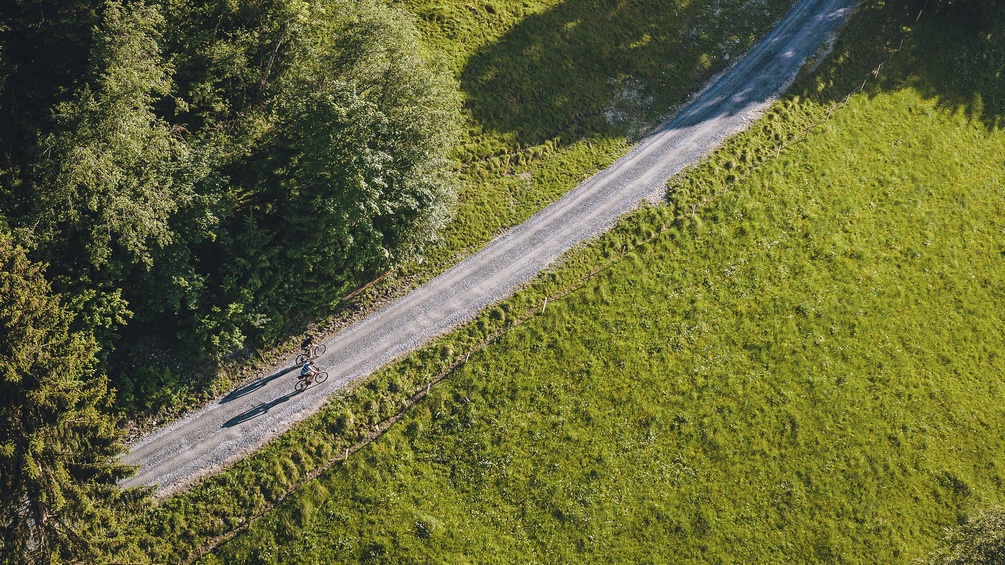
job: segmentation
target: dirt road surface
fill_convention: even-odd
[[[257,449],[296,422],[320,410],[329,395],[474,317],[480,310],[503,299],[574,246],[611,228],[618,218],[647,201],[663,199],[667,179],[718,147],[727,137],[747,127],[788,86],[807,59],[814,56],[852,12],[855,0],[800,0],[768,36],[725,73],[715,79],[669,122],[642,140],[629,153],[523,223],[508,231],[468,258],[396,302],[353,325],[327,342],[327,353],[315,361],[331,375],[327,382],[297,394],[293,389],[299,369],[291,357],[285,365],[135,442],[124,461],[140,468],[136,474],[122,482],[123,486],[156,485],[159,496],[169,494]]]

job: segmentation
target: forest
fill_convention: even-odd
[[[423,56],[414,28],[403,14],[372,2],[263,1],[259,2],[74,2],[21,2],[4,12],[1,144],[4,150],[0,213],[4,234],[25,250],[33,262],[47,265],[46,277],[75,320],[74,327],[92,334],[124,407],[141,406],[171,368],[214,362],[296,331],[359,281],[421,251],[449,216],[454,191],[448,154],[458,126],[458,97],[455,81],[434,58]]]
[[[0,563],[94,562],[101,556],[128,554],[135,541],[121,519],[149,507],[149,490],[120,490],[115,483],[131,471],[120,463],[124,417],[156,407],[166,391],[204,386],[217,367],[283,341],[332,311],[344,295],[392,267],[422,256],[452,217],[457,189],[456,144],[464,126],[461,90],[449,61],[422,41],[412,16],[393,1],[361,0],[15,0],[0,5],[0,380]],[[994,2],[977,0],[903,1],[914,9],[963,11],[971,22],[991,21],[998,13]],[[986,64],[1001,69],[1002,53],[988,50]]]
[[[421,253],[449,218],[455,195],[455,167],[448,156],[460,124],[457,82],[439,59],[423,50],[413,23],[403,12],[374,1],[341,0],[319,1],[286,0],[226,1],[19,0],[0,7],[0,256],[2,262],[0,362],[4,376],[0,439],[4,554],[82,555],[89,535],[66,526],[69,515],[92,531],[102,528],[94,500],[117,496],[113,482],[126,471],[108,463],[121,449],[114,416],[146,408],[164,388],[198,386],[199,370],[300,331],[362,280]],[[68,458],[68,449],[85,456]]]

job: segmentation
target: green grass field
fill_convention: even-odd
[[[670,182],[669,205],[644,209],[479,319],[376,375],[253,456],[137,517],[128,534],[139,533],[143,552],[136,561],[176,562],[217,536],[249,528],[202,559],[204,563],[452,562],[739,561],[905,562],[925,554],[962,514],[1002,501],[1002,410],[998,405],[1005,322],[1005,193],[1003,189],[1005,137],[996,127],[1005,98],[995,80],[987,29],[975,34],[880,3],[861,8],[828,60],[747,133],[737,137],[699,168]],[[583,163],[559,145],[545,156],[558,175],[567,156],[570,183]],[[358,445],[401,409],[406,411],[389,431],[341,463],[342,450]],[[440,374],[448,377],[410,409],[410,396]],[[500,44],[511,30],[481,27]],[[839,103],[868,77],[865,91]]]
[[[914,19],[876,4],[860,13],[833,58],[757,126],[686,177],[671,183],[671,207],[641,212],[628,222],[650,222],[637,230],[624,226],[572,259],[566,269],[613,264],[470,358],[378,440],[304,487],[205,561],[266,563],[399,562],[795,561],[894,562],[924,556],[961,514],[1002,501],[1005,452],[1000,376],[1005,368],[1005,135],[994,127],[1003,96],[964,48],[949,58],[931,55],[950,38],[946,25],[927,18],[903,32],[904,48],[889,59],[879,36],[896,46],[896,30]],[[381,414],[381,392],[454,351],[448,338],[426,355],[412,356],[360,391],[371,413]],[[324,430],[350,429],[356,422],[343,404],[293,433],[301,443],[336,442]],[[881,61],[885,69],[803,138],[797,134]],[[504,320],[532,300],[519,296],[478,323]],[[707,204],[671,223],[672,210],[691,210],[690,201]],[[544,288],[564,275],[560,270],[538,284]]]

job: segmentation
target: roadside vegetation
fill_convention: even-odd
[[[120,409],[128,414],[181,410],[213,388],[217,367],[300,332],[308,320],[329,314],[333,303],[364,280],[422,252],[450,217],[456,196],[456,163],[449,155],[460,131],[460,100],[457,83],[442,59],[424,48],[408,14],[378,2],[271,0],[263,2],[74,0],[68,1],[15,1],[0,8],[0,108],[0,141],[5,157],[0,176],[0,227],[28,251],[30,260],[47,264],[46,277],[74,315],[76,325],[95,336],[102,371],[108,372]]]
[[[128,416],[163,421],[232,386],[250,362],[275,360],[304,329],[329,327],[332,312],[367,308],[374,294],[346,295],[384,274],[377,297],[401,291],[434,275],[545,205],[627,150],[626,138],[653,124],[768,29],[789,0],[671,3],[561,2],[554,0],[461,3],[411,2],[402,3],[278,0],[257,3],[85,0],[50,2],[17,2],[0,10],[0,107],[4,108],[0,141],[7,155],[0,177],[0,224],[34,261],[47,264],[46,277],[99,347],[98,360],[116,393],[116,407]]]
[[[627,140],[672,111],[686,96],[764,33],[790,1],[666,3],[562,2],[555,0],[459,3],[421,2],[400,3],[279,0],[255,3],[78,0],[53,2],[18,1],[0,10],[0,107],[4,108],[0,138],[6,157],[0,178],[0,223],[34,261],[50,265],[46,276],[78,320],[98,341],[101,370],[109,375],[119,410],[136,421],[164,421],[225,390],[248,374],[248,364],[278,360],[303,330],[334,328],[333,312],[360,310],[431,277],[509,227],[518,223],[627,150]],[[368,293],[352,293],[377,277],[382,282]]]
[[[419,26],[433,50],[454,59],[464,101],[467,131],[454,150],[461,164],[462,182],[454,221],[443,232],[445,243],[430,253],[433,260],[478,248],[505,228],[518,223],[624,153],[634,138],[666,117],[709,78],[760,38],[791,4],[786,0],[671,2],[625,2],[582,0],[444,2],[436,0],[408,0],[402,4],[418,17]]]
[[[789,2],[764,2],[753,6],[738,2],[694,3],[683,6],[651,2],[597,6],[591,3],[489,4],[449,9],[452,18],[464,21],[471,35],[450,37],[431,32],[437,19],[424,16],[420,7],[415,7],[420,28],[432,38],[430,51],[445,53],[457,61],[461,87],[468,131],[454,149],[461,167],[455,219],[442,232],[442,244],[427,249],[422,267],[411,264],[395,272],[403,278],[428,276],[487,241],[499,231],[522,220],[627,150],[630,137],[668,114],[707,79],[753,43],[787,7]],[[184,527],[194,538],[226,529],[227,520],[213,520],[200,510],[199,527],[186,521]],[[289,485],[284,474],[268,495],[247,503],[244,513],[256,512],[260,502],[273,502]],[[513,97],[525,101],[522,123],[513,122]],[[485,81],[502,73],[516,82]],[[532,41],[535,45],[532,58],[523,52]],[[186,543],[178,543],[174,552],[185,552]],[[233,498],[235,505],[244,500],[240,493]]]
[[[261,2],[72,0],[19,1],[0,6],[0,238],[5,260],[18,267],[5,274],[0,355],[5,364],[0,455],[4,478],[0,504],[4,510],[0,557],[15,563],[68,559],[87,560],[117,527],[116,514],[126,511],[114,482],[129,470],[119,464],[123,419],[137,413],[175,412],[211,390],[218,365],[288,335],[293,327],[330,310],[330,302],[363,279],[422,251],[446,222],[456,196],[456,165],[449,155],[460,129],[460,98],[450,70],[423,47],[409,15],[376,1]]]
[[[250,475],[255,465],[297,474],[281,443],[338,447],[366,437],[367,428],[398,411],[404,390],[435,376],[453,358],[467,359],[381,437],[302,488],[203,562],[495,560],[508,561],[690,560],[904,562],[929,555],[950,525],[994,523],[979,510],[1002,503],[1003,436],[998,398],[1002,392],[1005,296],[1003,168],[1005,136],[998,128],[1004,94],[993,78],[1001,68],[1000,20],[975,20],[960,4],[916,20],[917,6],[874,4],[862,8],[830,57],[750,131],[731,141],[704,165],[670,183],[669,205],[641,211],[483,318],[390,369],[231,472],[161,506],[177,512],[200,501],[200,494]],[[509,330],[485,348],[480,341],[509,326]],[[967,546],[958,529],[948,547]]]

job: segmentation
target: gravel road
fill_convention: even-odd
[[[574,246],[611,228],[618,218],[647,201],[663,199],[667,179],[718,147],[727,137],[747,127],[790,84],[806,59],[813,56],[853,11],[856,0],[800,0],[769,35],[726,72],[715,79],[669,122],[648,136],[622,158],[451,269],[396,302],[353,325],[327,342],[327,352],[315,362],[330,373],[328,381],[298,394],[293,389],[298,371],[291,357],[285,366],[273,368],[270,374],[240,388],[180,420],[159,429],[134,443],[124,462],[138,466],[138,473],[122,482],[123,486],[155,485],[159,495],[170,494],[197,478],[218,470],[253,451],[322,407],[328,396],[473,317],[478,311],[504,298]]]

